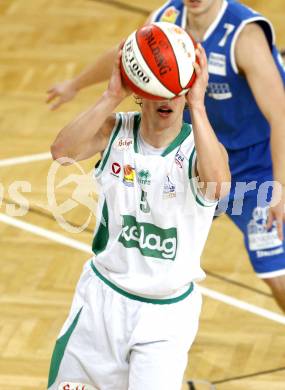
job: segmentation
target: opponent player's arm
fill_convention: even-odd
[[[83,89],[87,87],[107,80],[110,78],[118,50],[118,46],[115,46],[101,55],[94,63],[88,66],[78,75],[72,79],[63,81],[58,83],[53,86],[47,91],[48,95],[46,101],[48,103],[54,102],[50,105],[51,110],[55,110],[63,104],[73,99],[78,92]],[[148,18],[145,23],[145,25],[151,22],[153,17],[153,12]]]
[[[73,99],[74,96],[82,89],[94,84],[96,84],[106,80],[110,78],[112,71],[113,66],[116,56],[119,47],[114,47],[103,54],[99,57],[95,63],[87,67],[78,75],[74,78],[70,80],[66,80],[57,84],[53,86],[47,91],[48,95],[46,102],[49,103],[53,101],[55,102],[49,107],[53,110],[57,109],[60,105]]]
[[[271,130],[271,146],[273,166],[273,176],[275,181],[280,183],[283,187],[283,194],[281,198],[277,186],[275,186],[270,210],[268,227],[271,227],[273,219],[277,220],[279,237],[282,238],[282,219],[284,218],[285,188],[285,96],[283,83],[281,77],[274,61],[267,41],[264,33],[260,26],[254,23],[245,26],[237,41],[235,55],[238,68],[246,77],[256,101],[260,109],[270,124]]]
[[[204,103],[204,98],[208,80],[207,61],[205,51],[199,44],[196,52],[199,60],[199,64],[194,64],[197,77],[197,79],[187,95],[187,100],[191,116],[197,156],[197,169],[201,185],[201,192],[209,199],[215,200],[226,196],[229,190],[229,184],[231,177],[228,162],[228,158],[226,150],[219,142],[208,119]]]
[[[54,159],[60,159],[64,157],[77,161],[86,159],[105,149],[107,145],[110,135],[115,124],[115,115],[112,113],[121,102],[129,93],[127,89],[123,87],[121,78],[119,65],[120,61],[121,51],[120,51],[113,67],[112,75],[107,89],[96,104],[80,115],[61,130],[51,147],[51,152]]]

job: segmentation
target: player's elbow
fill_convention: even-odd
[[[53,160],[56,160],[59,164],[64,165],[68,165],[72,164],[74,159],[70,156],[66,150],[66,148],[60,143],[55,141],[51,146],[50,149]]]
[[[220,167],[216,169],[216,181],[217,185],[216,189],[216,193],[215,195],[216,199],[220,199],[228,195],[231,185],[231,173],[230,171],[228,155],[226,150],[222,144],[220,144],[220,149],[223,157],[219,166]]]
[[[57,160],[64,156],[64,152],[62,147],[58,142],[54,142],[51,146],[50,149],[53,160]]]
[[[227,196],[230,190],[231,184],[231,174],[229,169],[228,167],[222,172],[220,172],[217,178],[216,185],[215,197],[217,200],[223,198]]]

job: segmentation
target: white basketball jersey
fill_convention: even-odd
[[[93,244],[94,257],[93,262],[98,272],[112,285],[132,294],[148,297],[159,298],[172,296],[188,287],[191,282],[203,279],[205,275],[200,266],[200,256],[204,246],[213,217],[216,202],[206,202],[197,190],[197,180],[194,176],[195,154],[194,139],[191,126],[183,123],[180,133],[164,151],[161,155],[144,155],[139,153],[138,142],[138,135],[141,117],[139,113],[119,113],[117,117],[116,125],[110,138],[109,144],[95,173],[102,190],[97,213],[97,222]]]

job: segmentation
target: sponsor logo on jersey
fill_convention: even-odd
[[[176,197],[176,188],[174,184],[175,183],[172,183],[168,175],[164,184],[163,197],[164,198],[172,198]]]
[[[218,53],[211,52],[209,56],[208,63],[208,71],[211,75],[212,74],[223,76],[226,76],[226,56]]]
[[[143,256],[146,256],[164,260],[174,260],[176,256],[177,246],[177,230],[175,227],[164,229],[150,223],[138,222],[134,216],[128,215],[123,215],[122,231],[118,241],[126,248],[137,248]]]
[[[115,142],[114,147],[114,148],[120,151],[124,151],[129,149],[133,144],[133,139],[129,138],[120,138]]]
[[[123,183],[127,186],[132,187],[134,186],[135,172],[134,168],[129,165],[129,164],[124,166],[124,174]]]
[[[121,167],[119,163],[116,162],[112,164],[112,170],[111,174],[116,177],[119,177],[119,175],[121,171]]]
[[[77,383],[69,382],[63,382],[58,386],[58,390],[99,390],[93,386],[92,386],[88,384]]]
[[[144,169],[138,172],[137,178],[139,183],[143,185],[150,185],[151,182],[150,177],[151,179],[151,175],[149,171],[150,170]]]
[[[163,13],[160,18],[160,21],[164,22],[175,23],[178,17],[180,12],[173,6],[169,7],[163,12]]]
[[[275,247],[279,247],[282,245],[282,241],[279,239],[276,226],[276,222],[273,223],[272,229],[268,230],[266,226],[267,222],[268,214],[268,208],[256,207],[253,211],[252,218],[247,226],[248,237],[249,243],[249,249],[253,251],[258,251],[257,253],[258,257],[264,257],[265,255],[262,250],[271,249]]]
[[[180,167],[178,168],[182,168],[183,167],[183,163],[185,158],[184,154],[179,150],[178,150],[175,156],[175,163]]]
[[[207,95],[212,98],[216,100],[224,100],[232,98],[232,95],[229,84],[227,83],[208,83],[207,90]]]

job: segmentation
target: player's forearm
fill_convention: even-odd
[[[99,57],[95,63],[85,69],[76,77],[72,81],[74,88],[78,91],[91,85],[96,84],[109,79],[112,72],[113,65],[116,57],[117,50],[116,46]]]
[[[76,160],[78,156],[82,155],[87,145],[92,142],[94,138],[105,122],[121,101],[105,92],[104,94],[95,105],[90,107],[87,111],[81,114],[61,130],[51,147],[51,152],[54,159],[58,159],[63,157],[67,157]],[[94,149],[94,153],[101,151],[100,144],[98,142],[98,150]]]
[[[196,148],[200,182],[205,183],[205,187],[211,183],[215,183],[216,187],[215,197],[217,198],[225,196],[228,190],[222,184],[230,182],[231,178],[228,162],[228,158],[224,148],[220,144],[211,126],[207,116],[206,111],[204,106],[199,106],[190,109],[195,142],[195,146]]]

